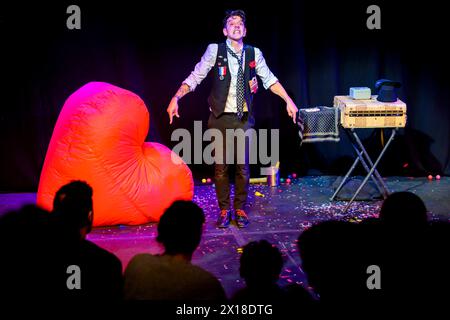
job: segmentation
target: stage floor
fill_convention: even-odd
[[[222,283],[229,297],[245,284],[239,275],[239,248],[251,241],[265,239],[276,245],[281,250],[285,262],[280,281],[281,285],[293,283],[305,284],[305,277],[302,271],[296,245],[296,241],[301,231],[315,222],[332,219],[350,219],[355,221],[377,215],[382,201],[356,201],[347,213],[343,214],[346,201],[329,202],[329,199],[334,191],[333,187],[336,177],[322,176],[318,177],[302,177],[289,184],[283,184],[278,187],[270,187],[262,185],[250,185],[248,214],[251,222],[247,229],[239,229],[233,225],[227,229],[216,229],[215,224],[217,212],[214,185],[199,185],[195,187],[194,201],[204,209],[206,216],[206,222],[202,241],[193,258],[193,262],[216,275]],[[124,269],[132,257],[138,253],[159,253],[163,250],[156,241],[156,223],[140,226],[120,226],[95,228],[89,236],[90,240],[121,258]],[[425,178],[389,177],[385,181],[390,191],[411,191],[423,199],[430,213],[430,219],[450,220],[450,177],[444,177],[440,180],[429,181]],[[0,214],[18,208],[24,204],[35,203],[36,193],[17,193],[15,194],[0,194]],[[263,195],[255,195],[256,191]]]

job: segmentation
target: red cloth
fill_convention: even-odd
[[[37,204],[51,211],[55,193],[63,185],[73,180],[84,180],[93,187],[94,217],[94,226],[100,226],[121,224],[136,225],[159,220],[164,210],[176,199],[192,200],[193,194],[193,184],[192,173],[185,163],[167,147],[158,143],[145,142],[149,127],[149,113],[144,103],[136,94],[107,83],[91,82],[80,88],[67,99],[57,121],[46,156],[41,174],[37,198]]]

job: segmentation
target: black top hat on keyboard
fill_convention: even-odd
[[[383,102],[396,102],[397,100],[397,93],[396,89],[401,87],[401,86],[400,82],[390,80],[386,79],[379,79],[381,80],[377,80],[375,84],[375,88],[378,92],[377,100]]]

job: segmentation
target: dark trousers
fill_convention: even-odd
[[[236,115],[225,113],[217,118],[211,113],[208,122],[208,128],[214,128],[219,130],[222,134],[222,152],[221,157],[223,162],[218,164],[218,154],[216,151],[215,166],[215,186],[218,203],[220,209],[229,209],[230,205],[230,190],[229,167],[235,165],[235,188],[234,209],[244,209],[247,200],[248,192],[248,187],[250,175],[249,164],[249,142],[246,138],[242,144],[238,139],[226,140],[226,129],[241,129],[245,131],[252,127],[252,121],[249,121],[247,112],[240,121]],[[238,163],[238,157],[239,151],[242,156],[243,160]],[[231,157],[230,151],[233,150],[234,156]]]

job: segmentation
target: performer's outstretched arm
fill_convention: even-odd
[[[200,60],[196,65],[194,69],[189,76],[185,79],[175,95],[171,100],[167,110],[170,120],[170,125],[173,120],[173,115],[179,118],[178,109],[178,100],[188,93],[194,91],[196,87],[200,84],[214,65],[216,59],[218,44],[210,44]]]
[[[169,115],[170,120],[170,124],[171,124],[173,120],[173,116],[175,116],[179,118],[178,109],[178,100],[191,91],[189,86],[187,84],[183,83],[180,87],[177,92],[171,100],[167,109],[167,111]]]
[[[274,93],[281,97],[286,103],[286,108],[289,116],[293,118],[293,122],[296,123],[296,114],[298,110],[295,104],[286,92],[282,85],[269,69],[262,53],[258,48],[255,48],[256,71],[257,75],[261,78],[263,85],[265,89],[270,89]]]
[[[276,83],[271,86],[270,85],[270,90],[274,93],[281,97],[286,103],[286,108],[289,116],[292,117],[294,123],[296,123],[296,115],[298,111],[298,109],[283,87],[280,83],[281,82],[276,82]]]

